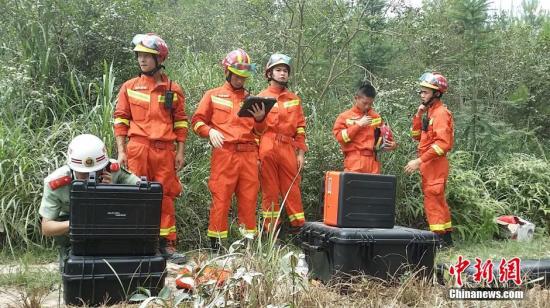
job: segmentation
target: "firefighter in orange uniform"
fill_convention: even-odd
[[[377,151],[381,150],[388,151],[393,150],[397,147],[397,143],[391,137],[391,132],[388,127],[384,125],[381,116],[372,108],[376,94],[376,90],[370,83],[364,83],[357,91],[354,97],[354,106],[350,109],[340,114],[337,119],[333,127],[333,134],[339,143],[344,154],[344,171],[379,174],[381,170],[380,163],[377,158]]]
[[[283,54],[272,54],[266,66],[265,75],[270,85],[258,95],[264,97],[275,97],[277,102],[267,116],[267,130],[260,140],[260,148],[259,152],[261,163],[262,208],[264,220],[264,230],[267,231],[280,222],[279,213],[279,197],[284,199],[288,191],[287,198],[284,205],[291,227],[291,233],[295,233],[303,226],[305,222],[300,189],[300,172],[304,164],[304,155],[307,150],[305,139],[305,120],[301,104],[301,99],[295,94],[289,91],[287,87],[291,68],[291,58]]]
[[[192,128],[201,138],[208,138],[212,147],[210,178],[208,184],[212,197],[207,235],[211,238],[212,249],[219,250],[221,240],[228,237],[228,216],[231,205],[231,198],[234,192],[237,199],[239,224],[243,227],[246,233],[256,234],[256,205],[259,186],[258,163],[258,147],[255,140],[266,130],[264,105],[255,109],[251,113],[254,117],[241,117],[237,115],[243,101],[248,94],[244,87],[246,79],[252,75],[255,70],[255,64],[251,63],[249,55],[242,48],[230,52],[222,61],[226,80],[224,85],[207,91],[202,98],[196,111],[192,118]]]
[[[406,173],[411,173],[419,169],[422,179],[422,188],[424,195],[424,207],[430,230],[441,235],[444,246],[452,246],[451,230],[452,231],[450,210],[445,198],[445,188],[449,172],[449,164],[446,155],[452,148],[454,140],[454,126],[452,114],[442,102],[441,97],[447,90],[448,86],[446,78],[438,72],[424,73],[420,78],[420,93],[421,103],[413,119],[411,134],[414,139],[420,141],[418,147],[418,158],[409,161],[405,168]]]
[[[161,38],[153,34],[137,34],[132,41],[137,60],[141,70],[139,76],[125,82],[121,87],[114,115],[114,128],[118,151],[118,160],[135,174],[139,176],[146,176],[148,180],[161,182],[163,189],[160,235],[160,252],[168,260],[174,263],[185,263],[185,256],[176,250],[176,224],[174,203],[175,199],[182,191],[182,187],[176,172],[184,166],[184,144],[187,136],[188,124],[184,108],[185,99],[181,87],[170,79],[163,71],[163,61],[168,57],[168,46]]]

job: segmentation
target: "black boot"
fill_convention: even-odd
[[[168,240],[164,237],[160,237],[159,242],[159,251],[166,261],[172,263],[180,265],[186,263],[187,259],[186,255],[177,251],[176,245],[175,241]]]
[[[303,225],[301,226],[290,226],[289,233],[290,234],[295,236],[299,234],[300,234],[301,231],[303,227]]]
[[[301,239],[300,235],[303,228],[303,224],[302,226],[291,226],[289,231],[290,237],[290,242],[299,247],[300,247],[301,243]]]
[[[444,249],[449,248],[454,246],[452,238],[451,232],[447,232],[441,235],[440,236],[440,249]]]
[[[210,242],[211,248],[214,253],[219,253],[221,250],[221,239],[213,237],[210,237]]]

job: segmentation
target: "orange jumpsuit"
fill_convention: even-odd
[[[305,224],[305,219],[301,197],[300,186],[301,177],[298,172],[298,166],[296,156],[296,150],[301,149],[305,152],[307,148],[305,141],[305,121],[300,98],[290,91],[274,86],[270,86],[259,94],[260,96],[277,98],[277,102],[273,107],[267,117],[267,130],[260,140],[260,147],[259,152],[261,163],[262,211],[264,219],[264,230],[269,230],[269,226],[276,221],[279,216],[279,195],[283,199],[288,191],[288,196],[284,206],[292,227],[299,227]],[[291,184],[296,176],[295,182]]]
[[[427,112],[427,129],[422,131],[422,117],[414,116],[411,135],[415,140],[419,140],[418,150],[418,154],[421,160],[420,171],[422,179],[422,188],[424,195],[424,207],[428,223],[431,231],[439,233],[444,233],[452,230],[450,210],[445,198],[445,188],[449,172],[449,164],[446,155],[452,148],[454,140],[454,126],[452,114],[440,100],[436,100]]]
[[[350,109],[340,114],[337,119],[333,127],[333,134],[339,143],[344,154],[344,170],[354,172],[380,174],[380,163],[376,160],[375,145],[375,129],[381,127],[383,123],[381,118],[371,107],[366,114],[372,118],[371,124],[361,127],[354,122],[364,116],[364,112],[355,106]]]
[[[224,142],[222,148],[212,148],[210,179],[208,185],[212,198],[207,235],[212,238],[226,238],[228,234],[228,217],[233,193],[236,193],[239,225],[244,225],[245,232],[256,234],[256,206],[259,187],[258,166],[259,161],[257,145],[255,139],[264,132],[266,125],[264,121],[258,123],[251,117],[239,117],[237,114],[247,93],[243,89],[235,90],[227,81],[223,86],[207,91],[199,103],[198,108],[192,118],[192,128],[200,137],[208,138],[210,129],[215,129],[224,135]]]
[[[184,110],[185,99],[181,87],[173,81],[170,87],[174,94],[172,111],[165,108],[165,91],[169,89],[170,83],[167,76],[163,73],[161,82],[157,84],[153,77],[142,75],[127,81],[121,86],[114,115],[114,126],[115,136],[129,136],[127,147],[128,167],[130,171],[139,176],[146,176],[148,180],[161,182],[163,189],[160,235],[169,240],[176,240],[176,225],[174,203],[175,198],[182,192],[182,187],[175,170],[175,142],[185,142],[187,136],[188,126],[187,117]]]

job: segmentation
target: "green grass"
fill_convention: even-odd
[[[52,249],[33,249],[22,251],[17,251],[15,255],[4,247],[0,252],[0,306],[32,308],[44,307],[43,304],[46,297],[52,297],[51,293],[60,287],[61,282],[61,278],[57,261],[57,251]]]
[[[57,285],[61,282],[61,276],[56,268],[54,273],[51,269],[40,268],[40,265],[26,266],[19,268],[14,268],[14,270],[7,273],[0,273],[0,288],[7,287],[18,288],[22,288],[28,292],[32,292],[36,290],[48,290]]]
[[[0,264],[4,265],[13,264],[41,264],[45,263],[56,262],[58,254],[56,249],[51,247],[47,248],[33,247],[35,248],[16,250],[14,254],[6,247],[0,246]]]

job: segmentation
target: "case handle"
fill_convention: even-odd
[[[312,245],[308,243],[302,241],[301,246],[304,250],[316,252],[324,250],[322,248],[322,246]]]
[[[138,185],[141,191],[143,189],[146,190],[147,190],[149,186],[149,182],[147,181],[147,177],[145,176],[141,176],[140,179],[139,183],[138,181]]]
[[[95,187],[97,183],[96,174],[96,172],[90,172],[89,171],[88,178],[86,181],[86,186],[89,187]]]

